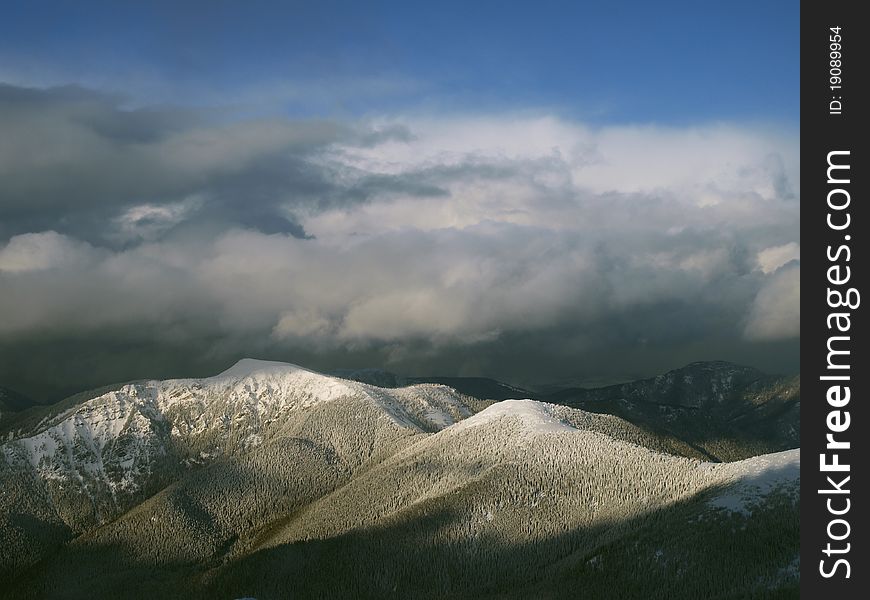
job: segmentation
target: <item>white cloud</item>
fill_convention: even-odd
[[[0,251],[0,272],[17,273],[40,271],[49,269],[82,267],[90,261],[99,257],[100,253],[88,244],[69,238],[54,231],[24,234],[12,237]]]
[[[736,229],[796,222],[798,182],[797,144],[791,135],[718,125],[704,128],[618,127],[590,128],[551,117],[519,118],[503,117],[388,121],[387,125],[406,127],[414,135],[409,140],[393,140],[371,147],[334,146],[326,161],[356,168],[361,177],[376,174],[422,178],[450,192],[446,195],[426,197],[376,197],[361,205],[343,206],[308,216],[303,222],[307,230],[321,237],[376,233],[389,230],[461,227],[492,221],[580,231],[612,227],[643,230],[723,226]]]
[[[786,244],[766,248],[760,251],[757,256],[757,261],[760,269],[767,274],[775,272],[777,269],[793,260],[800,260],[800,245],[795,242],[790,242]]]
[[[420,338],[436,344],[472,344],[512,333],[581,331],[597,344],[608,327],[625,340],[647,339],[651,345],[669,340],[741,335],[732,327],[735,320],[747,323],[744,335],[755,340],[798,336],[799,271],[785,264],[798,256],[797,146],[793,135],[723,125],[687,128],[637,127],[588,127],[554,117],[444,117],[392,119],[346,125],[271,121],[196,128],[135,146],[151,172],[192,184],[244,174],[241,190],[252,197],[233,198],[235,212],[217,204],[206,184],[179,202],[135,202],[114,213],[115,235],[136,243],[118,251],[98,250],[70,236],[47,232],[15,236],[0,252],[0,283],[17,291],[0,297],[0,333],[88,332],[123,326],[194,336],[203,331],[220,336],[260,335],[280,343],[302,343],[331,348],[372,344],[415,345]],[[256,209],[261,196],[295,217],[315,240],[257,231],[240,219]],[[280,177],[291,165],[289,154],[335,179],[313,183],[307,172],[285,180]],[[220,228],[177,232],[176,224],[206,219],[219,209],[225,212]],[[360,144],[361,133],[398,126],[409,133]],[[256,196],[260,177],[273,177],[280,176]],[[132,182],[115,173],[113,190]]]
[[[800,271],[799,264],[778,270],[759,292],[752,305],[745,331],[747,338],[754,340],[774,340],[796,338],[800,336]]]
[[[205,200],[200,196],[195,195],[178,202],[158,205],[152,204],[141,204],[130,207],[113,220],[117,230],[109,234],[109,238],[114,238],[124,242],[131,241],[152,241],[158,238],[173,227],[181,223],[203,206]]]

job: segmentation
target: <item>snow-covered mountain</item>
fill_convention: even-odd
[[[535,392],[483,377],[405,377],[378,369],[343,370],[335,373],[342,377],[385,387],[396,387],[417,383],[437,383],[446,385],[464,394],[488,400],[534,399],[617,416],[672,442],[672,451],[704,460],[734,461],[760,454],[795,448],[799,443],[800,377],[769,375],[753,368],[723,361],[696,362],[651,378],[597,387],[544,386],[548,391]]]
[[[233,455],[304,426],[300,422],[318,412],[313,410],[335,402],[357,407],[358,419],[347,427],[359,429],[359,434],[387,440],[421,432],[438,430],[472,414],[472,410],[459,395],[444,386],[422,385],[390,390],[327,376],[290,364],[244,359],[216,377],[131,383],[40,419],[35,425],[7,433],[7,439],[0,447],[0,471],[30,472],[45,484],[49,496],[74,489],[94,507],[92,518],[69,523],[78,530],[114,517],[121,510],[126,509],[162,470],[177,468],[178,464],[203,464],[223,455]],[[91,512],[77,506],[74,513]]]
[[[246,360],[211,378],[137,382],[86,395],[14,424],[0,447],[0,571],[10,597],[150,597],[170,594],[199,597],[295,597],[547,597],[579,585],[593,597],[599,588],[633,598],[653,584],[668,598],[697,597],[714,585],[738,595],[795,585],[793,562],[797,546],[797,495],[799,450],[722,465],[686,458],[686,448],[617,417],[531,400],[480,401],[442,385],[425,384],[389,389],[321,374],[291,364]],[[620,591],[611,586],[614,571],[634,572],[635,582]],[[753,551],[751,535],[769,537],[764,550]],[[729,549],[744,536],[749,549],[743,557]],[[702,568],[709,579],[699,583],[691,573]],[[705,543],[703,557],[694,549]]]
[[[483,377],[403,376],[381,369],[371,368],[363,369],[341,369],[330,372],[332,375],[381,387],[394,388],[423,383],[434,383],[448,386],[463,394],[486,400],[523,399],[536,398],[535,392],[492,379]]]

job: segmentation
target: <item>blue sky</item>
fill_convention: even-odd
[[[0,81],[41,86],[71,82],[132,95],[136,103],[234,105],[262,110],[339,116],[390,112],[398,110],[485,111],[496,109],[545,109],[590,122],[650,122],[675,124],[714,121],[771,121],[796,125],[799,113],[799,3],[791,2],[424,2],[44,2],[5,2],[0,29]]]

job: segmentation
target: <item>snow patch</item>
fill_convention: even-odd
[[[732,483],[724,493],[710,500],[709,505],[749,516],[752,507],[773,491],[780,490],[796,493],[800,483],[800,448],[786,451],[758,456],[741,461],[719,465],[706,464],[715,469],[722,469],[730,478]]]
[[[242,446],[246,448],[260,446],[263,442],[263,437],[258,434],[249,434],[242,442]]]

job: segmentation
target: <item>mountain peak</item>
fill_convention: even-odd
[[[243,358],[229,368],[215,376],[211,379],[222,378],[242,378],[257,373],[264,373],[285,372],[290,373],[299,371],[316,374],[316,372],[294,364],[276,361],[270,361],[251,358]]]
[[[460,430],[481,425],[495,421],[502,418],[512,418],[520,421],[526,430],[535,433],[552,433],[566,431],[572,431],[576,429],[557,417],[554,412],[554,405],[528,399],[510,399],[494,403],[482,411],[458,424],[455,429]]]

